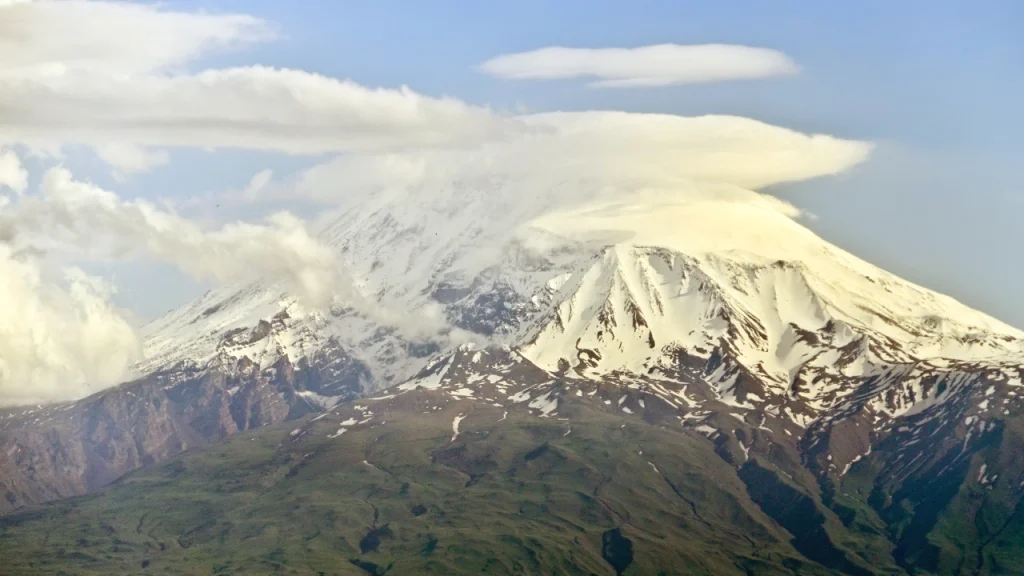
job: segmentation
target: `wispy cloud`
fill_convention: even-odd
[[[589,48],[547,47],[531,51],[501,55],[482,63],[478,69],[498,78],[548,80],[574,78],[590,78],[592,87],[654,87],[685,84],[764,78],[796,74],[799,69],[796,63],[782,52],[766,48],[721,44],[686,45],[662,44],[632,48]]]

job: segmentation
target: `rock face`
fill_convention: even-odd
[[[7,409],[0,416],[0,512],[8,512],[20,506],[86,493],[105,485],[132,470],[243,431],[316,412],[361,395],[369,372],[335,345],[295,364],[285,357],[263,370],[246,359],[196,372],[186,369],[163,371],[73,403],[30,408]]]

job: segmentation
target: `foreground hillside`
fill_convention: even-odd
[[[0,519],[0,552],[6,573],[355,574],[832,574],[1015,574],[1024,566],[1024,518],[1020,511],[1022,421],[1006,417],[980,431],[959,424],[948,433],[921,437],[915,464],[902,464],[909,428],[891,430],[846,470],[819,473],[813,463],[814,443],[754,414],[716,414],[674,406],[666,397],[698,399],[702,391],[695,381],[686,390],[660,380],[605,382],[548,374],[508,350],[458,351],[411,381],[372,398],[338,406],[322,415],[238,434],[224,442],[129,475],[95,494],[22,510]]]
[[[710,443],[699,437],[579,407],[571,424],[519,414],[506,417],[498,407],[452,407],[418,416],[382,413],[395,422],[330,438],[337,421],[323,419],[297,440],[283,427],[270,428],[129,476],[100,493],[18,513],[0,520],[0,552],[10,573],[27,570],[50,573],[151,573],[438,574],[624,574],[829,573],[796,552],[787,533],[751,501],[735,469],[716,456]],[[885,562],[885,549],[872,553],[870,539],[855,541],[872,562]],[[452,440],[453,411],[468,410],[458,438]],[[752,464],[747,473],[779,477]]]

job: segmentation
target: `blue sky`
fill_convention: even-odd
[[[201,295],[207,288],[268,281],[315,309],[361,289],[328,246],[315,237],[317,222],[381,193],[419,207],[453,193],[452,202],[480,200],[476,216],[504,231],[518,230],[541,212],[637,188],[753,206],[796,216],[821,236],[869,261],[1024,329],[1024,304],[1018,296],[1024,270],[1016,263],[1024,216],[1024,116],[1019,110],[1024,84],[1024,4],[1014,1],[812,1],[624,2],[590,1],[452,2],[358,2],[241,0],[0,2],[0,20],[19,24],[0,28],[0,284],[0,364],[12,384],[32,380],[31,398],[66,398],[121,381],[145,354],[142,323]],[[762,232],[748,222],[743,229],[771,249]],[[741,226],[723,219],[724,243]]]
[[[237,0],[163,2],[163,10],[210,14],[245,13],[271,22],[279,38],[237,50],[215,50],[183,65],[188,72],[257,64],[308,71],[370,87],[396,88],[405,85],[424,96],[450,96],[500,112],[598,110],[603,109],[688,115],[733,113],[793,129],[876,143],[871,160],[839,176],[774,187],[769,191],[818,216],[806,224],[827,239],[886,269],[954,297],[1023,328],[1024,307],[1015,290],[1024,277],[1014,258],[1024,236],[1017,224],[1023,215],[1024,116],[1018,110],[1024,87],[1024,41],[1018,40],[1024,5],[1010,1],[812,2],[808,1],[648,2],[360,2]],[[595,89],[582,80],[510,81],[482,74],[476,66],[494,56],[555,45],[584,48],[633,47],[662,43],[731,43],[775,49],[785,53],[801,67],[797,76],[649,88]],[[188,147],[169,147],[170,163],[116,180],[109,167],[85,146],[65,146],[62,163],[75,173],[125,197],[185,199],[243,189],[255,172],[270,168],[278,178],[296,174],[330,157],[220,148],[215,154]],[[113,264],[86,264],[87,269],[113,278],[120,289],[115,301],[149,319],[198,295],[206,286],[159,262]],[[274,208],[260,204],[217,211],[208,206],[198,216],[211,222],[258,216]],[[35,181],[52,160],[24,159]]]
[[[1024,306],[1016,288],[1024,279],[1015,257],[1024,237],[1018,222],[1023,218],[1024,115],[1018,111],[1024,85],[1024,44],[1018,33],[1024,21],[1024,5],[1010,1],[808,2],[542,2],[494,3],[450,2],[204,1],[168,2],[171,9],[248,13],[275,22],[282,38],[241,51],[221,53],[190,65],[194,69],[256,64],[303,69],[372,86],[405,86],[430,96],[448,95],[499,110],[538,111],[604,109],[682,114],[737,114],[804,131],[816,131],[878,143],[871,160],[846,175],[774,188],[773,192],[818,216],[807,224],[824,237],[893,272],[943,292],[1019,326],[1024,326]],[[577,47],[631,47],[665,42],[684,44],[715,42],[761,46],[784,51],[802,67],[799,75],[772,79],[638,89],[590,89],[578,80],[510,82],[480,74],[474,67],[492,56],[553,45]],[[258,152],[178,150],[171,164],[121,183],[110,182],[101,164],[84,154],[68,158],[96,180],[129,195],[173,197],[243,187],[254,171],[267,166],[286,174],[314,164],[319,159]],[[148,277],[153,268],[118,268],[122,285],[121,301],[149,316],[160,312],[169,302],[144,296],[153,284],[176,286],[185,298],[201,288],[193,281],[162,273],[159,280]]]

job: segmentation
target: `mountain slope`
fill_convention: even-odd
[[[147,326],[145,374],[183,364],[202,367],[223,357],[247,358],[265,367],[286,355],[294,362],[332,340],[372,368],[366,391],[378,390],[411,376],[422,364],[421,355],[473,339],[534,349],[530,356],[550,369],[562,358],[575,365],[575,340],[615,334],[586,316],[599,310],[620,315],[615,322],[656,323],[646,335],[634,330],[633,342],[615,341],[617,363],[643,362],[656,328],[655,348],[706,349],[724,336],[753,371],[765,370],[773,380],[791,384],[801,369],[844,361],[844,376],[865,376],[868,364],[934,359],[1014,361],[1024,357],[1024,334],[955,301],[895,277],[828,244],[774,208],[735,202],[681,200],[670,194],[642,193],[614,203],[544,213],[546,207],[495,206],[485,194],[468,195],[468,204],[454,193],[444,201],[383,200],[347,212],[320,234],[333,245],[365,302],[309,311],[273,286],[256,285],[215,291]],[[287,317],[268,337],[245,345],[225,345],[237,331],[251,331],[279,313]],[[808,332],[825,342],[815,352],[805,349]],[[572,322],[567,333],[551,326]]]
[[[638,574],[643,573],[758,574],[826,574],[830,571],[800,554],[785,531],[745,495],[744,484],[701,435],[603,411],[601,401],[572,396],[557,401],[560,419],[529,400],[501,405],[452,389],[452,394],[410,386],[396,394],[360,402],[297,427],[272,427],[126,478],[99,494],[0,519],[0,553],[21,549],[14,567],[38,570],[185,572],[205,568],[223,572],[268,573],[281,569],[298,573],[479,573]],[[60,517],[72,529],[56,530],[45,544],[36,539]],[[483,378],[478,386],[462,386],[482,396],[498,391]],[[468,353],[449,363],[447,373],[470,367]],[[864,560],[847,560],[836,547],[834,564],[864,566]],[[52,549],[66,546],[76,554],[51,554]],[[507,371],[514,372],[514,361],[504,359]]]
[[[147,326],[145,378],[75,403],[0,413],[1,511],[97,489],[126,472],[245,431],[219,449],[225,469],[208,462],[193,475],[155,467],[138,475],[162,503],[185,484],[198,491],[240,491],[224,508],[187,507],[161,537],[134,539],[130,552],[59,560],[79,569],[108,570],[146,561],[173,571],[192,553],[210,562],[230,556],[233,570],[261,570],[308,553],[323,563],[350,560],[354,570],[381,574],[389,564],[415,571],[477,565],[487,545],[503,542],[497,572],[540,567],[557,572],[619,570],[647,573],[684,561],[710,573],[1012,573],[1021,564],[1021,395],[1024,391],[1024,334],[951,299],[895,277],[823,241],[773,206],[647,193],[584,207],[501,203],[507,195],[459,197],[456,189],[445,202],[379,199],[328,224],[321,235],[334,246],[361,296],[322,310],[307,309],[275,285],[258,284],[219,289]],[[125,479],[102,496],[14,514],[4,522],[6,539],[39,551],[25,560],[39,563],[49,548],[31,539],[58,509],[81,515],[85,524],[126,512],[161,516]],[[335,547],[320,549],[295,540],[305,521],[278,507],[264,526],[249,521],[266,497],[312,508],[352,491],[369,495],[351,511],[392,507],[389,518],[350,517],[330,529]],[[416,485],[449,512],[427,528],[399,508]],[[301,418],[301,423],[273,429],[253,453],[242,447],[255,428]],[[363,551],[350,527],[354,522],[388,543]],[[440,529],[466,546],[422,554]],[[234,452],[257,471],[224,485]],[[167,552],[167,540],[201,533],[203,542]],[[667,523],[652,514],[669,500],[678,509]],[[557,548],[552,551],[522,537],[538,530]],[[365,478],[369,464],[389,473],[387,482]],[[202,452],[176,462],[207,462]],[[126,529],[109,520],[118,542]],[[205,542],[216,525],[221,543]],[[387,467],[368,457],[386,452]],[[270,543],[281,552],[262,557]],[[601,504],[603,489],[616,496]]]
[[[82,494],[101,487],[130,471],[168,458],[188,449],[199,447],[232,434],[316,412],[361,395],[361,382],[369,375],[365,367],[336,346],[327,347],[293,365],[286,356],[264,370],[245,359],[216,369],[188,372],[158,373],[75,402],[46,406],[0,410],[0,486],[0,514],[27,504]]]
[[[95,572],[150,570],[179,574],[198,569],[245,573],[468,573],[648,574],[790,574],[1021,573],[1020,488],[1024,473],[1012,451],[1020,450],[1021,418],[1013,417],[980,428],[955,425],[940,436],[923,438],[918,468],[902,466],[910,425],[873,436],[856,462],[821,475],[813,463],[821,451],[816,430],[804,434],[787,419],[765,419],[704,399],[713,391],[699,379],[668,380],[621,373],[602,379],[551,375],[508,348],[464,349],[436,358],[415,378],[382,394],[338,406],[294,424],[274,425],[128,476],[97,494],[16,513],[0,520],[0,552],[25,570]],[[833,422],[838,440],[856,444],[856,435]],[[974,406],[970,423],[982,418]]]

